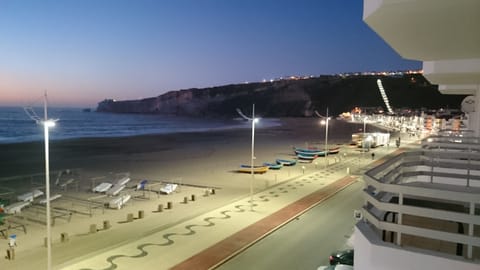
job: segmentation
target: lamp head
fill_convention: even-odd
[[[48,128],[50,127],[54,127],[55,125],[55,121],[53,120],[47,120],[42,122],[44,126]]]

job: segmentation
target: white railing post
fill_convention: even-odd
[[[398,194],[398,200],[399,210],[403,204],[403,194],[404,193],[400,192]],[[396,242],[398,246],[401,246],[401,239],[402,235],[400,231],[397,231],[397,237]],[[402,216],[403,214],[400,210],[398,213],[397,225],[402,225]]]
[[[472,259],[473,255],[473,246],[470,244],[468,244],[467,249],[467,258]],[[472,201],[470,202],[469,213],[471,216],[475,215],[475,202]],[[469,236],[472,237],[474,236],[474,225],[473,223],[469,223],[468,225],[469,229]]]

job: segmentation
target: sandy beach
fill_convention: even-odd
[[[85,256],[163,229],[249,195],[251,175],[233,172],[242,164],[249,164],[251,153],[251,129],[234,129],[220,131],[141,136],[117,138],[96,138],[54,141],[50,145],[50,167],[52,172],[68,170],[74,171],[75,185],[70,185],[66,188],[53,185],[58,174],[51,175],[52,194],[63,194],[62,199],[52,202],[52,208],[76,210],[72,214],[64,214],[59,210],[53,212],[57,217],[52,228],[53,262],[57,267]],[[325,128],[315,118],[281,118],[281,126],[266,129],[258,125],[255,131],[255,163],[274,162],[276,158],[293,158],[292,146],[324,145]],[[0,158],[2,169],[0,177],[2,190],[15,190],[16,194],[44,185],[44,155],[42,142],[1,145]],[[22,226],[9,230],[8,234],[17,234],[16,260],[10,261],[0,258],[0,270],[9,265],[13,269],[31,269],[31,261],[45,265],[45,242],[44,207],[35,205],[22,212],[25,218],[8,217],[12,224]],[[116,173],[129,172],[131,180],[124,191],[132,195],[132,199],[121,210],[92,207],[85,202],[94,201],[99,204],[107,202],[110,198],[91,192],[91,187],[101,181],[109,181]],[[255,176],[254,185],[255,192],[315,169],[318,164],[311,163],[300,166],[287,167]],[[352,133],[359,131],[364,125],[332,120],[329,129],[329,146],[341,146],[343,151],[352,153],[359,150],[348,146]],[[179,190],[171,195],[160,195],[154,192],[134,191],[134,185],[146,178],[155,190],[153,183],[159,184],[172,182],[180,184]],[[0,253],[6,254],[8,240],[0,237]],[[102,233],[91,233],[91,226],[95,224],[98,231],[104,230],[105,221],[111,226]],[[166,207],[171,202],[173,209],[158,215],[159,205]],[[135,222],[127,222],[127,214],[133,214]],[[369,125],[367,130],[372,132],[379,129]],[[65,175],[60,177],[61,182],[67,179]],[[207,191],[215,189],[215,195]],[[27,177],[33,174],[40,174],[34,177]],[[317,163],[325,161],[322,157]]]

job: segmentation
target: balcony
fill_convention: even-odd
[[[365,194],[365,204],[363,208],[363,220],[357,224],[357,230],[376,245],[428,255],[430,259],[442,257],[460,263],[473,263],[477,270],[480,257],[480,139],[457,134],[450,134],[450,136],[438,136],[425,139],[418,150],[401,153],[367,172],[364,178],[366,183]],[[356,265],[358,253],[356,249]]]

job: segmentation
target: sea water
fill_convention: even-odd
[[[49,135],[51,140],[94,137],[119,137],[150,134],[159,134],[183,132],[193,132],[237,128],[251,128],[251,122],[233,119],[197,118],[158,115],[152,114],[123,114],[91,112],[86,112],[79,108],[48,108],[48,119],[57,119],[55,127],[50,129]],[[0,144],[37,141],[43,140],[43,127],[39,124],[26,113],[22,107],[0,107]],[[265,119],[255,126],[259,128],[279,125],[278,119]],[[34,108],[36,115],[40,118],[44,119],[43,108]]]

